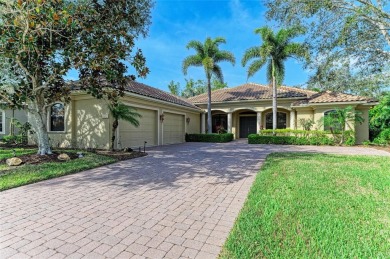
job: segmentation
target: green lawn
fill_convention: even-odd
[[[23,165],[19,167],[13,168],[10,171],[7,165],[0,165],[0,191],[24,185],[40,181],[65,175],[78,172],[92,168],[93,168],[118,161],[116,159],[107,156],[95,154],[94,153],[82,152],[86,155],[82,158],[75,159],[65,162],[57,162],[44,163],[37,165]],[[0,159],[12,157],[12,150],[0,150]],[[18,155],[33,153],[36,153],[36,149],[16,149]],[[66,151],[69,152],[77,152],[75,151]]]
[[[33,154],[37,152],[37,150],[32,148],[14,148],[16,156],[24,155],[29,154]],[[0,149],[0,160],[7,158],[9,158],[13,157],[13,153],[12,149]]]
[[[390,157],[350,156],[344,156],[316,154],[277,153],[269,156],[257,177],[252,187],[246,202],[222,250],[220,258],[380,258],[390,258]]]

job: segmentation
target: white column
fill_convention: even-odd
[[[256,125],[257,125],[256,133],[259,133],[260,129],[261,131],[262,123],[262,112],[257,112],[257,121]]]
[[[207,114],[203,113],[201,115],[201,133],[204,134],[206,133],[206,115]]]
[[[296,124],[295,115],[295,110],[291,110],[290,113],[290,129],[296,130],[294,129],[296,129],[296,125],[294,124]]]
[[[230,111],[227,115],[228,123],[227,121],[228,130],[227,128],[228,132],[228,133],[232,133],[232,114]]]

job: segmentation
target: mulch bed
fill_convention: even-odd
[[[53,154],[49,155],[44,155],[32,154],[17,156],[19,158],[23,161],[23,164],[38,164],[52,162],[66,162],[57,158],[59,154],[65,153],[69,156],[71,160],[76,159],[78,158],[78,154],[69,152],[53,152]],[[112,157],[118,160],[119,161],[131,159],[139,157],[142,157],[147,155],[147,153],[132,151],[134,152],[114,151],[115,152],[104,150],[96,150],[95,153],[98,154],[107,156]],[[4,164],[6,161],[6,159],[2,159],[1,161],[0,159],[0,164]]]
[[[44,156],[36,154],[32,154],[17,156],[19,158],[23,161],[23,164],[38,164],[52,162],[66,162],[62,160],[60,160],[57,158],[60,153],[54,152],[50,155],[44,155]],[[65,153],[69,156],[71,160],[78,158],[78,155],[74,153],[70,153],[64,152]],[[2,159],[4,160],[0,160],[0,163],[5,163],[6,161],[6,159]]]

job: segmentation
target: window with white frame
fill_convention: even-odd
[[[2,110],[0,110],[0,133],[3,134],[5,133],[5,112]]]
[[[57,104],[52,105],[50,111],[50,131],[57,132],[61,132],[65,131],[65,121],[64,123],[65,115],[65,109],[64,104],[60,103],[55,103]]]

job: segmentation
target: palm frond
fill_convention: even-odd
[[[219,45],[220,43],[224,43],[225,44],[226,43],[226,39],[222,37],[217,37],[213,40],[214,44]]]
[[[302,44],[298,43],[290,43],[284,47],[284,54],[286,57],[290,57],[303,58],[307,59],[309,55],[308,49]]]
[[[199,41],[195,40],[193,40],[189,42],[186,47],[187,49],[191,49],[191,48],[195,50],[197,53],[197,55],[201,55],[199,56],[203,57],[205,56],[205,52],[203,44]]]
[[[252,48],[247,49],[244,54],[243,59],[242,57],[241,63],[243,67],[246,66],[247,62],[250,60],[254,58],[260,58],[261,56],[260,52],[260,48],[258,47],[250,47]]]
[[[267,42],[272,35],[273,37],[273,30],[266,26],[264,27],[258,28],[254,31],[255,33],[260,35],[263,41],[263,42]]]
[[[107,105],[112,116],[115,120],[124,120],[137,127],[139,126],[139,123],[138,118],[141,118],[142,116],[141,114],[137,113],[135,108],[126,105],[120,102],[119,103]]]
[[[213,75],[221,82],[224,82],[224,79],[221,67],[219,65],[215,64],[212,70]]]
[[[284,60],[276,60],[275,62],[274,60],[275,70],[275,74],[276,82],[277,86],[279,86],[283,83],[285,75],[285,69]]]
[[[203,61],[201,56],[197,55],[192,55],[190,56],[189,56],[183,60],[182,69],[182,70],[185,76],[186,75],[189,67],[191,66],[195,66],[199,67],[203,65]]]
[[[216,53],[215,54],[213,58],[215,63],[221,62],[222,61],[226,61],[232,63],[234,66],[235,64],[235,59],[234,54],[228,51],[220,51]]]
[[[249,67],[247,73],[247,78],[251,77],[262,68],[267,61],[267,59],[265,58],[261,58],[252,62]]]

